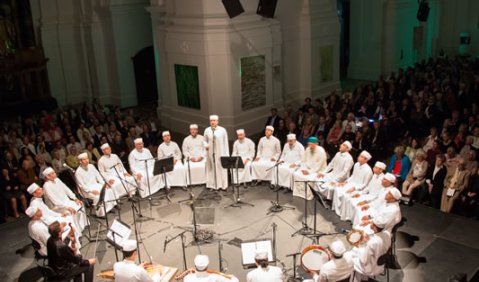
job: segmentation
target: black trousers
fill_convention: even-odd
[[[87,265],[83,266],[76,266],[70,269],[68,272],[61,276],[61,278],[71,279],[73,278],[75,282],[83,282],[81,281],[89,282],[93,282],[94,280],[94,266],[92,265]],[[82,278],[82,273],[84,277],[84,279],[82,279]]]

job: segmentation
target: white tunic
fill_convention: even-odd
[[[47,241],[50,236],[48,230],[48,226],[45,219],[43,218],[39,220],[30,220],[28,224],[28,228],[29,236],[38,243],[39,243],[40,247],[38,251],[40,255],[45,256],[47,255]],[[70,231],[70,226],[66,225],[62,234],[62,238],[65,239],[69,235]],[[82,248],[79,245],[78,234],[76,234],[76,248],[78,249]]]
[[[354,164],[354,162],[349,152],[338,152],[331,161],[323,172],[321,172],[325,175],[321,178],[326,182],[324,184],[316,186],[319,190],[327,199],[332,200],[335,188],[334,183],[346,181],[345,180],[349,177],[351,169]]]
[[[322,266],[318,275],[314,275],[313,278],[315,282],[321,282],[340,281],[350,277],[353,271],[353,260],[351,254],[347,251],[342,258],[337,259],[333,259],[327,262]]]
[[[141,179],[139,180],[140,194],[142,198],[148,197],[153,194],[159,191],[164,185],[163,179],[161,175],[153,175],[154,161],[153,157],[148,148],[144,148],[139,152],[135,147],[130,153],[128,159],[129,163],[133,176],[137,179],[141,174]],[[148,168],[148,172],[146,171],[146,167]]]
[[[238,278],[234,277],[230,279],[218,274],[203,272],[194,272],[196,273],[191,273],[185,276],[183,280],[185,282],[239,282]]]
[[[375,213],[376,213],[375,209],[380,209],[385,205],[387,204],[385,199],[386,195],[389,191],[389,190],[394,188],[393,186],[385,187],[381,185],[381,189],[378,193],[376,198],[371,201],[367,200],[369,208],[365,211],[361,210],[361,206],[356,209],[356,213],[353,222],[353,226],[358,226],[358,229],[361,222],[361,218],[365,216],[366,215],[371,215]],[[377,212],[381,213],[381,211],[377,210]]]
[[[327,156],[325,150],[321,146],[317,146],[314,151],[308,147],[304,152],[302,161],[300,166],[293,175],[294,187],[293,192],[293,196],[298,196],[304,198],[306,192],[306,199],[310,200],[313,199],[313,193],[307,188],[305,192],[305,183],[297,181],[313,181],[307,186],[311,187],[316,187],[314,182],[319,180],[317,176],[320,171],[324,170],[326,166]],[[306,171],[310,174],[305,175],[302,171]]]
[[[252,176],[254,180],[259,180],[272,181],[272,169],[268,170],[270,168],[275,165],[276,161],[278,161],[281,153],[280,141],[276,137],[272,136],[268,137],[264,136],[260,140],[258,144],[258,148],[256,158],[260,158],[254,161],[252,165]]]
[[[184,159],[184,164],[187,170],[187,184],[192,185],[197,185],[206,183],[206,151],[204,145],[204,137],[201,135],[197,135],[194,137],[190,135],[183,140],[182,148]],[[191,161],[192,158],[198,158],[200,157],[203,159],[200,161]]]
[[[51,203],[52,207],[60,209],[66,209],[71,208],[77,212],[71,215],[75,223],[79,230],[83,230],[85,226],[89,224],[86,214],[82,205],[78,204],[73,200],[77,199],[74,193],[58,178],[52,181],[50,180],[45,182],[43,186],[47,202]]]
[[[166,174],[167,183],[168,187],[173,186],[186,187],[186,170],[182,162],[182,154],[180,149],[177,143],[173,141],[167,142],[169,143],[164,142],[159,145],[157,153],[159,159],[165,158],[173,156],[176,163],[173,170],[167,173]]]
[[[81,194],[86,198],[93,200],[93,205],[96,206],[100,198],[100,194],[96,195],[95,196],[94,192],[100,193],[105,183],[103,179],[97,169],[92,164],[88,164],[85,168],[81,164],[77,169],[75,173],[75,177]],[[104,202],[104,207],[95,207],[96,215],[100,217],[105,217],[105,212],[107,213],[113,209],[116,205],[116,198],[114,194],[114,190],[107,187],[105,191]]]
[[[273,174],[273,179],[272,184],[277,184],[280,186],[285,187],[291,189],[293,188],[293,175],[294,173],[300,165],[303,157],[304,151],[304,147],[300,142],[296,142],[292,145],[286,144],[284,145],[282,154],[280,160],[284,162],[274,169]]]
[[[111,154],[109,155],[104,155],[99,159],[98,164],[98,169],[101,174],[109,183],[113,180],[113,184],[110,184],[111,188],[114,192],[115,196],[118,198],[122,197],[128,194],[133,195],[136,189],[135,187],[136,185],[134,178],[128,175],[127,171],[124,166],[120,158],[115,154]]]
[[[355,215],[361,208],[357,206],[358,203],[364,201],[372,200],[378,197],[378,193],[382,190],[382,186],[381,182],[385,174],[381,173],[379,174],[373,174],[368,184],[363,190],[355,191],[351,193],[345,193],[342,201],[340,214],[341,220],[352,220],[355,216]],[[359,194],[360,196],[355,198],[351,197],[356,194]]]
[[[208,148],[207,152],[206,169],[206,188],[223,189],[228,189],[228,174],[227,169],[223,169],[221,163],[220,158],[223,156],[229,156],[229,148],[228,137],[226,129],[218,125],[213,131],[212,127],[205,128],[204,134],[205,144]],[[216,182],[215,179],[215,173],[216,175]]]
[[[269,266],[266,268],[261,268],[259,265],[257,268],[249,272],[248,273],[246,278],[247,278],[246,282],[282,282],[283,280],[283,274],[282,269],[276,266]]]
[[[378,275],[384,272],[384,265],[378,265],[378,258],[387,252],[391,244],[391,234],[387,231],[383,231],[378,233],[377,233],[370,236],[368,241],[358,247],[354,247],[351,251],[353,259],[354,269],[356,271],[355,280],[353,281],[361,281],[365,276],[370,277]]]
[[[30,202],[30,207],[33,207],[41,210],[42,212],[42,220],[47,226],[56,221],[60,223],[64,223],[67,225],[72,224],[75,230],[76,235],[80,236],[83,230],[78,228],[73,219],[71,215],[62,216],[62,214],[54,211],[52,210],[44,203],[42,198],[33,197]]]
[[[343,185],[336,186],[334,196],[333,194],[332,208],[339,216],[341,212],[341,207],[344,196],[347,190],[354,187],[355,189],[362,190],[369,182],[371,178],[373,173],[371,167],[366,163],[362,164],[362,165],[358,162],[356,162],[353,167],[353,172],[351,176],[347,179],[345,184]]]
[[[242,140],[236,140],[233,145],[233,149],[232,156],[240,156],[242,160],[245,165],[244,169],[238,169],[238,177],[236,174],[236,170],[233,171],[233,175],[234,183],[236,184],[238,183],[237,178],[240,180],[239,183],[246,183],[252,181],[251,168],[251,164],[254,159],[255,153],[255,145],[253,141],[246,137]]]
[[[150,276],[146,270],[142,267],[138,265],[133,261],[127,260],[122,260],[124,261],[114,263],[114,267],[115,281],[118,282],[158,282],[162,279],[159,273],[155,273],[153,277]]]

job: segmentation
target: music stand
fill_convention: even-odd
[[[129,239],[129,237],[131,234],[131,229],[129,225],[125,223],[120,220],[115,219],[110,228],[108,229],[106,241],[114,247],[115,251],[116,260],[118,261],[118,257],[117,250],[122,250],[122,246],[124,241]],[[138,250],[139,252],[139,247]]]
[[[220,158],[222,167],[225,169],[229,169],[228,170],[234,181],[233,169],[235,170],[237,183],[232,183],[233,193],[233,197],[234,203],[231,204],[226,207],[237,207],[241,208],[243,204],[244,205],[254,206],[253,204],[244,202],[240,199],[239,187],[240,189],[239,180],[239,172],[238,172],[240,168],[244,168],[244,164],[241,157],[239,156],[235,156],[229,157],[225,156]],[[235,195],[235,190],[236,190],[236,194]],[[236,185],[236,189],[235,188]]]
[[[165,185],[165,195],[159,198],[165,197],[170,203],[172,202],[169,195],[169,190],[170,188],[168,186],[166,173],[169,172],[173,171],[174,167],[174,158],[175,157],[172,156],[168,157],[156,160],[154,164],[153,174],[154,176],[162,173]]]

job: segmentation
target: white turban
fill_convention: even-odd
[[[128,252],[129,252],[133,251],[137,249],[137,241],[135,240],[125,240],[127,241],[123,242],[122,250]]]
[[[335,255],[337,256],[341,256],[346,252],[346,248],[343,242],[339,240],[335,241],[329,246],[330,251]]]
[[[87,159],[88,158],[88,154],[85,152],[80,154],[76,157],[80,160]]]
[[[361,152],[360,155],[364,157],[368,160],[370,160],[372,157],[370,153],[365,150]]]
[[[47,167],[42,173],[45,177],[54,172],[55,172],[53,168],[49,167]]]
[[[296,140],[296,134],[292,133],[287,135],[287,140]]]
[[[191,124],[189,128],[192,129],[198,129],[198,125],[196,124]]]
[[[212,120],[219,120],[219,116],[217,115],[210,115],[209,118],[210,122]]]
[[[102,149],[100,150],[103,150],[107,148],[110,148],[110,145],[108,143],[104,143],[100,148]]]
[[[388,180],[389,182],[394,183],[396,181],[396,177],[392,174],[390,173],[386,173],[384,177],[384,179]]]
[[[383,170],[387,169],[386,168],[386,164],[382,162],[378,161],[375,163],[375,167],[377,167]]]
[[[31,206],[25,210],[25,214],[31,218],[32,217],[35,215],[38,209],[39,208]]]
[[[163,131],[162,134],[163,137],[168,136],[170,136],[170,132],[168,131]]]
[[[236,130],[236,132],[238,135],[241,134],[245,134],[245,130],[243,129],[240,129]]]
[[[134,144],[138,144],[143,143],[143,142],[142,138],[137,138],[134,140]]]
[[[204,270],[208,267],[209,263],[209,259],[208,256],[204,255],[197,255],[194,260],[195,267],[200,271]]]
[[[266,126],[266,130],[270,130],[274,132],[274,127],[269,125],[270,126]]]
[[[348,141],[345,141],[341,144],[345,145],[350,151],[352,148],[352,144]]]
[[[39,188],[41,187],[35,183],[33,183],[27,188],[27,192],[30,194],[32,194]]]
[[[255,251],[255,259],[258,260],[267,260],[268,258],[268,252],[265,250],[259,250]]]
[[[392,188],[390,189],[389,189],[388,193],[392,193],[390,194],[395,198],[393,199],[399,200],[402,196],[401,192],[396,188]]]

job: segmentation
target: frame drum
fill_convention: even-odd
[[[330,260],[330,257],[328,253],[325,248],[316,245],[312,245],[304,249],[301,254],[301,259],[300,259],[302,267],[307,271],[318,271],[322,268],[323,264]]]

